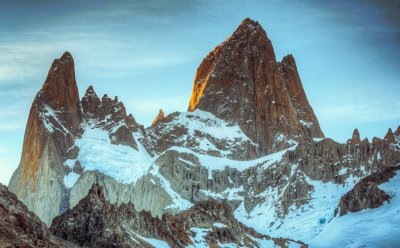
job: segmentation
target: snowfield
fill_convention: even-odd
[[[289,213],[282,219],[276,216],[278,211],[276,203],[281,199],[283,190],[270,188],[258,195],[268,199],[263,203],[258,205],[250,212],[246,211],[244,205],[243,185],[237,188],[229,188],[219,193],[212,192],[202,189],[201,192],[214,199],[241,200],[239,207],[234,211],[234,215],[239,221],[261,233],[276,237],[288,238],[303,241],[311,247],[400,247],[400,175],[397,175],[388,182],[379,187],[393,197],[391,201],[376,209],[368,209],[360,212],[347,214],[341,217],[333,215],[342,196],[354,187],[361,178],[350,177],[341,185],[330,182],[326,183],[312,180],[303,174],[304,179],[315,189],[310,193],[308,203],[298,208],[294,205],[289,207]],[[185,210],[194,205],[173,190],[168,180],[161,174],[155,161],[167,151],[171,150],[181,153],[193,154],[198,158],[201,165],[208,170],[208,178],[212,180],[214,171],[223,170],[227,167],[234,168],[241,172],[258,165],[263,169],[274,168],[282,159],[286,152],[295,150],[298,144],[294,141],[290,141],[293,145],[287,149],[249,161],[243,161],[235,160],[224,157],[216,157],[199,153],[188,148],[174,146],[161,154],[152,158],[140,142],[141,134],[137,133],[133,134],[138,149],[123,145],[112,144],[109,136],[109,132],[100,128],[88,124],[84,129],[82,137],[75,140],[75,145],[80,149],[77,159],[64,161],[64,165],[72,171],[64,177],[64,183],[67,188],[72,188],[81,175],[74,173],[72,169],[78,159],[83,170],[88,171],[96,170],[125,184],[135,183],[138,179],[149,174],[156,176],[155,180],[151,179],[153,184],[160,185],[171,197],[173,203],[164,209],[170,209]],[[184,123],[188,130],[189,135],[193,135],[196,129],[220,139],[226,139],[234,137],[241,140],[248,140],[236,126],[230,126],[226,123],[221,123],[212,115],[202,111],[197,111],[190,116],[183,114],[178,115],[176,122]],[[212,229],[202,228],[192,228],[195,234],[192,238],[193,243],[192,247],[208,247],[204,237]],[[149,239],[137,236],[158,247],[168,247],[166,243],[162,241]],[[255,240],[262,247],[274,247],[272,240]],[[55,118],[57,114],[48,109],[43,118]],[[291,173],[304,173],[297,169],[298,164],[291,164]],[[203,126],[193,125],[193,119],[199,118],[208,119],[200,122]],[[189,166],[196,166],[190,161],[178,158]],[[338,175],[347,174],[347,168],[342,168]],[[219,244],[223,247],[236,247],[230,244]],[[55,126],[48,126],[48,132],[54,130]],[[215,223],[214,227],[222,227],[223,223]],[[207,126],[207,121],[212,123],[212,127]],[[221,132],[222,127],[227,133]],[[318,141],[323,139],[314,139]]]
[[[363,247],[400,247],[400,174],[398,174],[389,181],[378,187],[388,193],[392,198],[389,202],[378,208],[374,209],[366,209],[360,212],[350,213],[340,217],[334,217],[331,221],[315,238],[310,240],[310,247],[346,247],[350,248]]]
[[[135,140],[138,146],[138,150],[128,146],[122,145],[116,145],[111,143],[108,132],[100,128],[94,128],[87,125],[81,138],[76,140],[75,144],[79,149],[78,159],[84,171],[89,170],[96,170],[121,182],[128,184],[134,182],[141,177],[148,173],[152,163],[152,159],[143,146],[136,140]],[[70,172],[64,180],[67,187],[68,188],[72,187],[77,180],[78,177]],[[64,164],[72,169],[75,163],[76,159],[72,160],[67,160]]]

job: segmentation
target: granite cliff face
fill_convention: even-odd
[[[66,209],[65,201],[67,201],[64,184],[62,180],[67,171],[62,164],[64,160],[71,158],[77,155],[77,150],[73,148],[74,140],[81,132],[80,125],[82,120],[82,116],[80,110],[79,97],[75,79],[74,66],[74,62],[71,55],[67,52],[61,58],[54,61],[50,69],[46,80],[34,100],[31,108],[25,133],[21,158],[19,167],[14,173],[10,181],[9,188],[13,192],[33,211],[43,220],[50,220],[61,211]]]
[[[397,191],[380,190],[374,176],[400,165],[400,127],[394,132],[390,129],[384,138],[362,139],[357,128],[345,145],[324,137],[303,89],[294,59],[290,54],[277,63],[271,43],[262,27],[256,22],[246,19],[230,37],[207,56],[197,70],[188,112],[175,112],[165,116],[161,110],[150,127],[145,128],[127,113],[123,103],[106,95],[100,99],[91,85],[80,100],[75,80],[73,59],[69,53],[54,61],[46,81],[33,102],[27,125],[21,161],[8,186],[27,207],[48,225],[54,220],[52,230],[61,237],[82,245],[95,246],[110,246],[112,241],[120,246],[151,246],[146,238],[164,240],[169,246],[205,245],[218,247],[221,243],[243,244],[248,247],[271,242],[282,247],[288,239],[270,239],[269,236],[311,242],[343,216],[351,216],[352,212],[372,207],[378,209],[390,201],[396,202]],[[393,178],[385,177],[389,184],[398,177],[393,170]],[[171,243],[171,236],[178,237],[177,243]],[[71,223],[80,228],[73,231]],[[71,219],[74,214],[80,218]],[[91,190],[93,184],[99,185]],[[303,243],[292,243],[299,246]]]
[[[244,133],[256,143],[260,145],[258,150],[261,155],[280,150],[289,146],[292,139],[297,140],[305,138],[320,138],[324,137],[316,117],[305,95],[293,56],[289,55],[283,58],[282,62],[277,62],[271,42],[262,27],[256,22],[249,19],[245,19],[231,37],[213,50],[202,62],[197,70],[188,110],[192,111],[198,109],[210,112],[222,119],[238,123]]]

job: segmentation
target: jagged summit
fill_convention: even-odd
[[[265,31],[261,25],[256,21],[249,19],[251,18],[245,18],[240,24],[232,35],[228,40],[232,40],[236,38],[248,38],[248,40],[251,36],[258,37],[267,38],[267,35]],[[251,40],[256,42],[258,41],[256,40]],[[263,40],[258,40],[261,41]]]
[[[96,95],[95,91],[92,85],[91,85],[87,88],[86,93],[85,95],[89,95],[93,94]]]
[[[388,131],[385,136],[384,139],[390,142],[394,142],[395,141],[395,137],[391,128],[389,128]]]
[[[278,150],[288,146],[291,140],[310,137],[324,137],[316,117],[306,97],[293,56],[289,55],[284,58],[281,63],[277,62],[272,44],[262,27],[256,22],[246,18],[228,39],[212,51],[202,62],[197,70],[188,109],[190,111],[197,109],[205,110],[214,114],[221,119],[237,122],[245,133],[255,142],[260,145],[259,152],[263,154]]]
[[[71,124],[75,126],[81,119],[79,108],[79,95],[75,77],[74,60],[69,52],[65,52],[59,59],[55,59],[48,73],[48,75],[42,87],[37,96],[37,100],[42,104],[46,104],[53,109],[61,109],[61,108],[70,114],[70,118]]]
[[[160,109],[158,114],[154,120],[153,119],[152,126],[153,126],[159,122],[161,120],[165,118],[165,115],[163,109]]]
[[[352,136],[352,138],[347,141],[347,144],[354,145],[359,144],[361,143],[360,134],[357,128],[355,129],[354,130]]]
[[[65,51],[62,56],[61,56],[59,60],[64,62],[68,62],[72,61],[73,63],[73,58],[70,52],[69,51]]]

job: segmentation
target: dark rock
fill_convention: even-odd
[[[389,167],[380,172],[374,173],[364,178],[354,186],[352,190],[351,190],[342,197],[339,206],[339,212],[340,216],[347,214],[349,212],[357,212],[369,208],[377,208],[387,201],[390,200],[390,196],[382,190],[377,187],[381,184],[386,182],[390,179],[396,175],[396,170],[400,169],[400,167]]]
[[[22,202],[18,200],[16,196],[7,189],[4,185],[0,184],[0,247],[22,247],[26,248],[43,247],[78,247],[78,246],[70,242],[65,241],[57,237],[54,237],[49,231],[46,226],[35,214],[28,210],[26,206]]]

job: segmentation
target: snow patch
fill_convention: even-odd
[[[266,169],[270,166],[280,161],[285,153],[289,151],[294,151],[298,145],[296,144],[288,148],[275,153],[270,154],[253,160],[242,161],[229,159],[227,158],[215,157],[207,155],[197,153],[187,148],[179,147],[174,146],[167,150],[173,150],[182,153],[187,153],[195,155],[198,158],[201,165],[209,170],[209,179],[212,179],[212,171],[224,170],[227,167],[236,169],[239,171],[243,171],[251,167],[257,166],[262,164],[263,168]],[[192,162],[181,159],[180,160],[192,165]]]
[[[78,159],[84,171],[89,170],[96,170],[119,181],[119,182],[128,184],[134,182],[139,178],[147,174],[151,165],[151,158],[144,147],[136,139],[134,134],[135,140],[138,146],[138,150],[128,146],[112,144],[109,137],[109,133],[102,129],[89,126],[85,126],[83,136],[79,139],[75,140],[75,144],[79,149]],[[71,167],[73,161],[67,161],[64,164]]]
[[[68,173],[68,174],[64,176],[64,185],[67,187],[65,188],[70,188],[76,183],[80,176],[80,175],[74,172],[72,172]]]
[[[314,124],[313,122],[309,122],[302,120],[299,121],[301,125],[306,127],[309,128]]]

